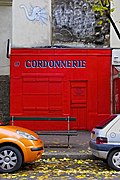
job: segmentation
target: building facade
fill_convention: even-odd
[[[74,0],[64,0],[60,1],[54,0],[50,1],[50,0],[43,1],[25,0],[27,1],[20,0],[19,2],[16,0],[11,1],[7,0],[4,1],[0,0],[0,17],[2,24],[0,30],[1,47],[0,54],[1,52],[0,61],[0,103],[1,101],[0,109],[4,114],[5,116],[9,116],[9,86],[10,82],[9,78],[10,72],[10,60],[6,57],[6,53],[7,39],[10,39],[13,48],[35,48],[53,46],[67,46],[81,48],[120,48],[120,41],[117,36],[113,28],[110,24],[105,14],[101,16],[98,12],[94,12],[92,8],[94,1],[90,0],[89,1],[83,0],[84,1]],[[114,2],[115,9],[112,15],[113,19],[116,23],[118,29],[120,29],[119,18],[120,20],[119,11],[119,0]],[[113,93],[112,88],[112,83],[110,86],[111,92],[111,97]],[[111,113],[114,108],[113,108],[111,104]],[[112,103],[112,98],[110,98],[110,102]],[[111,75],[110,79],[112,79],[112,70]],[[110,66],[112,69],[112,64]]]

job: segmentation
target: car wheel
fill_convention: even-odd
[[[12,146],[4,146],[0,148],[0,172],[4,173],[8,173],[13,172],[17,170],[21,167],[22,163],[22,156],[19,150],[16,148]]]
[[[113,150],[109,155],[107,161],[108,159],[108,165],[115,170],[120,170],[120,149],[116,150]]]

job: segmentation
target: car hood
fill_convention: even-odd
[[[8,133],[11,137],[15,132],[15,135],[17,130],[25,132],[30,134],[36,137],[37,139],[39,137],[36,133],[28,129],[22,127],[16,126],[12,126],[6,125],[8,126],[0,126],[0,135],[2,133],[3,134],[7,134],[8,136]]]

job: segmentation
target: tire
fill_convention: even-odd
[[[19,150],[16,148],[12,146],[4,146],[0,148],[0,172],[3,173],[11,173],[18,170],[21,167],[22,163],[22,156]]]
[[[108,161],[108,165],[113,169],[119,171],[120,169],[120,149],[116,149],[118,150],[114,150],[111,152],[110,153],[107,160]]]

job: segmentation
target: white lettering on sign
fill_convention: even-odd
[[[86,60],[51,60],[49,61],[45,60],[27,60],[25,63],[25,67],[28,68],[86,68]]]

